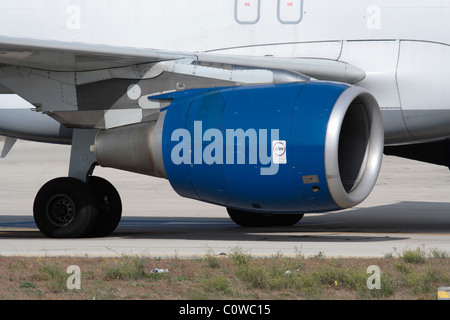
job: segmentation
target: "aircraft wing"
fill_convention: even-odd
[[[257,57],[249,56],[167,51],[163,50],[88,44],[83,43],[63,42],[48,40],[41,40],[22,38],[12,38],[0,36],[0,64],[20,66],[49,71],[66,71],[79,72],[115,68],[134,65],[187,58],[211,63],[230,64],[261,68],[280,69],[295,71],[322,80],[340,81],[348,83],[355,83],[364,79],[365,75],[364,71],[357,67],[341,61],[325,59],[303,58]]]
[[[0,93],[15,93],[33,105],[37,110],[51,117],[68,128],[82,128],[105,129],[155,120],[161,107],[161,103],[149,100],[150,97],[163,93],[192,89],[255,84],[265,84],[309,81],[310,78],[348,83],[355,83],[365,78],[364,71],[345,62],[333,60],[308,58],[261,57],[210,53],[177,52],[154,49],[124,47],[24,38],[15,38],[0,36]],[[15,137],[29,137],[29,133],[24,131],[10,132],[3,128],[3,134]],[[16,113],[9,111],[2,113],[3,122],[10,122],[7,118]],[[54,135],[53,131],[40,133],[45,136]],[[41,128],[48,128],[46,118]],[[61,141],[60,137],[55,137],[55,141]]]

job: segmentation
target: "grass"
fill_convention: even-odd
[[[266,258],[257,258],[239,248],[235,248],[226,254],[217,255],[210,251],[203,256],[191,259],[169,258],[162,259],[134,256],[124,256],[119,258],[41,257],[0,257],[0,299],[11,299],[20,300],[29,299],[126,300],[160,299],[217,300],[223,299],[232,300],[248,299],[281,300],[306,299],[349,300],[383,299],[388,300],[436,300],[438,288],[450,286],[449,253],[434,249],[430,250],[420,247],[399,253],[387,254],[384,258],[364,259],[344,259],[327,258],[322,252],[307,259],[300,253],[294,257],[286,257],[281,254]],[[69,289],[67,283],[72,273],[65,272],[70,265],[78,265],[81,271],[80,279],[81,285],[80,289]],[[368,271],[368,266],[378,266],[381,271],[378,289],[369,289],[367,283],[373,272]],[[377,282],[375,276],[371,281]],[[155,272],[156,268],[163,272]]]

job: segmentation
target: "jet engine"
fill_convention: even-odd
[[[384,142],[384,134],[380,110],[375,98],[364,89],[342,83],[311,81],[310,82],[193,89],[150,97],[154,100],[170,102],[169,106],[162,109],[157,121],[144,123],[101,131],[97,136],[95,146],[96,159],[99,165],[137,172],[168,179],[175,191],[182,196],[227,207],[232,217],[242,215],[258,217],[273,215],[301,217],[302,213],[328,211],[355,206],[364,200],[370,193],[376,182],[381,164]]]

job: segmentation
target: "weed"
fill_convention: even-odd
[[[43,292],[37,288],[37,286],[35,283],[27,281],[23,281],[25,282],[21,282],[18,287],[20,291],[25,292],[23,293],[39,296],[43,295]]]
[[[251,258],[251,255],[244,252],[243,251],[241,248],[234,248],[229,255],[230,255],[232,259],[238,267],[242,267],[248,265]]]
[[[349,289],[354,290],[366,285],[367,275],[364,270],[360,270],[345,268],[335,268],[328,266],[313,272],[313,276],[316,277],[319,282],[324,285],[333,285],[337,287],[341,287]]]
[[[205,256],[204,258],[207,263],[207,265],[211,268],[215,269],[220,267],[220,263],[218,258],[214,256],[212,252],[208,252]]]
[[[401,261],[397,261],[399,262],[395,262],[394,265],[397,270],[404,274],[407,274],[409,272],[409,268]]]
[[[206,279],[204,283],[206,291],[214,292],[218,293],[222,295],[229,294],[231,293],[231,287],[230,280],[224,276],[218,275],[212,278],[208,279]]]
[[[394,254],[391,252],[387,253],[385,253],[384,256],[384,258],[389,259],[393,259],[394,258]]]
[[[21,282],[19,286],[19,288],[32,289],[36,288],[36,284],[32,282],[24,281],[26,282]]]
[[[132,280],[140,280],[146,278],[147,274],[145,270],[146,266],[143,258],[126,256],[123,259],[115,260],[113,264],[107,267],[106,274],[106,278],[109,279]]]
[[[423,274],[414,272],[409,275],[408,280],[408,284],[412,289],[415,294],[422,294],[429,293],[432,288],[432,285],[433,281],[429,274]]]
[[[50,264],[46,264],[42,266],[38,269],[38,273],[33,277],[37,280],[46,281],[46,285],[51,291],[56,292],[63,292],[67,290],[66,282],[68,277],[63,268],[59,263],[54,265]]]
[[[446,259],[450,257],[450,255],[448,251],[437,249],[439,248],[432,248],[431,250],[430,248],[430,253],[431,257],[439,259]]]
[[[409,249],[404,250],[401,257],[405,262],[410,263],[421,263],[421,264],[425,262],[426,255],[426,251],[419,247],[413,250]]]
[[[302,249],[299,249],[295,246],[296,258],[302,260],[300,259],[304,259],[304,255],[301,250]]]
[[[319,259],[317,260],[325,259],[325,255],[324,252],[320,251],[321,252],[316,253],[311,257],[309,258],[312,259]]]
[[[243,281],[249,284],[253,288],[263,289],[268,287],[268,277],[267,270],[263,267],[254,267],[246,265],[242,266],[237,270],[236,275]]]

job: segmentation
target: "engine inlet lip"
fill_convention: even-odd
[[[337,100],[331,113],[327,128],[325,143],[325,152],[324,157],[326,178],[331,197],[338,206],[345,209],[357,205],[366,199],[372,190],[376,182],[381,166],[384,144],[384,131],[381,113],[379,106],[376,100],[369,92],[362,88],[354,86],[351,86],[343,92]],[[371,125],[369,129],[369,137],[364,164],[363,173],[356,186],[347,192],[342,184],[339,166],[339,140],[343,122],[346,114],[349,108],[357,98],[361,101],[369,118]]]

